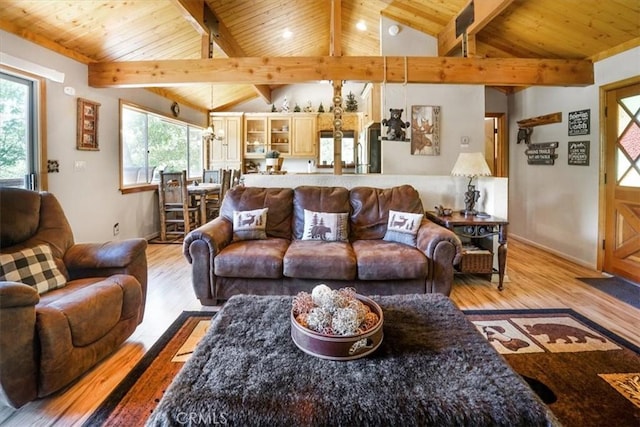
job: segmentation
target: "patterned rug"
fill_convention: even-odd
[[[624,426],[640,426],[640,349],[571,310],[563,309],[534,310],[465,311],[465,313],[479,331],[540,396],[564,425],[595,426],[609,425]],[[86,422],[84,426],[113,425],[142,426],[154,409],[173,378],[181,368],[207,329],[212,312],[184,312]],[[228,420],[212,420],[221,423]]]

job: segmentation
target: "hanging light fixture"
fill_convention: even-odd
[[[210,109],[208,113],[208,117],[209,125],[203,132],[203,137],[208,140],[214,137],[214,129],[212,123],[210,114],[213,109],[213,84],[211,84],[210,95]]]

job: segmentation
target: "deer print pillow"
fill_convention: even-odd
[[[254,240],[267,239],[266,230],[267,214],[268,208],[264,208],[248,211],[233,211],[233,240]]]
[[[333,213],[309,211],[304,209],[304,228],[302,240],[337,241],[348,241],[348,213]]]
[[[413,213],[401,212],[390,210],[386,234],[383,238],[383,240],[401,243],[412,246],[416,246],[416,236],[424,214],[417,214]]]

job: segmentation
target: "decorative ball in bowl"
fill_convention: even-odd
[[[357,294],[353,288],[343,288],[335,291],[324,285],[318,285],[313,289],[312,293],[300,292],[293,299],[291,314],[291,333],[292,339],[296,346],[306,353],[324,359],[343,361],[356,359],[369,355],[379,347],[383,339],[383,312],[378,304],[370,298]]]

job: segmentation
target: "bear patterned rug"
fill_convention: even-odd
[[[620,426],[640,426],[640,349],[577,313],[566,309],[534,310],[464,311],[467,316],[494,347],[546,402],[561,422],[566,425],[593,426],[613,425]]]
[[[626,426],[640,426],[640,349],[569,309],[548,309],[544,310],[511,310],[465,311],[467,318],[473,322],[479,331],[540,396],[564,425],[597,426],[607,425]],[[84,426],[109,425],[143,426],[173,378],[181,368],[207,329],[213,313],[184,312],[130,373],[107,398],[86,422]]]

